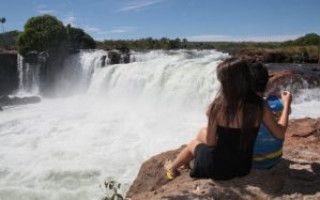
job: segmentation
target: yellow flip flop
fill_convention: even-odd
[[[167,180],[171,180],[170,181],[176,178],[176,175],[171,172],[168,170],[166,172],[166,176],[165,176]]]

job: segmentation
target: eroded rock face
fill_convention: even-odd
[[[167,181],[164,177],[164,172],[163,167],[166,160],[173,160],[182,148],[162,153],[151,158],[144,163],[141,167],[137,177],[126,195],[128,199],[182,199],[260,199],[320,199],[320,133],[320,118],[316,119],[304,118],[306,119],[291,120],[286,135],[283,160],[276,166],[269,170],[252,170],[248,176],[241,178],[237,178],[227,181],[216,181],[209,179],[193,179],[189,177],[189,170],[185,169],[180,171],[180,175],[172,181]]]
[[[269,71],[269,76],[270,76],[267,88],[267,93],[278,93],[282,90],[289,90],[293,93],[296,93],[299,89],[314,88],[320,86],[320,71],[316,71],[320,68],[320,66],[316,65],[302,65],[288,64],[284,65],[278,64],[274,64],[272,65],[268,64],[267,67]]]

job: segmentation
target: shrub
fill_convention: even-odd
[[[71,25],[67,25],[67,27],[66,28],[69,39],[69,48],[74,49],[94,49],[96,46],[96,44],[93,38],[89,35],[85,33],[82,29],[78,28],[71,27]]]

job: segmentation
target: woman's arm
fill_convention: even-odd
[[[281,115],[279,120],[278,123],[276,122],[272,113],[267,103],[267,102],[264,101],[263,111],[263,122],[272,133],[275,137],[279,138],[283,138],[286,130],[287,129],[289,114],[290,110],[291,98],[292,98],[290,92],[284,91],[286,92],[282,92],[281,97],[283,101],[284,107],[284,108]]]

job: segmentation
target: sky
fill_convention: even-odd
[[[25,23],[31,17],[47,14],[53,15],[65,24],[70,24],[73,26],[81,28],[97,40],[112,39],[136,39],[149,37],[158,38],[164,37],[173,38],[185,38],[192,41],[283,41],[296,38],[304,35],[308,33],[315,33],[320,34],[320,0],[1,0],[0,7],[0,17],[5,17],[6,19],[4,26],[5,31],[16,30],[22,31]]]

